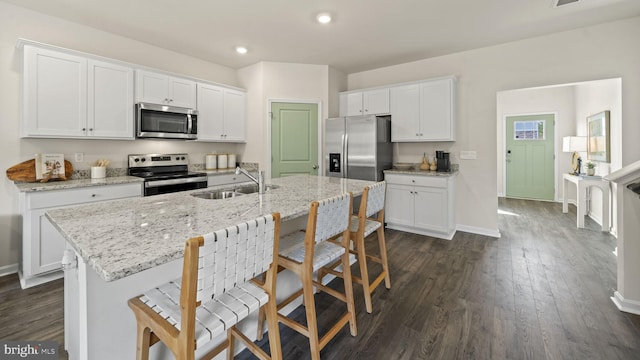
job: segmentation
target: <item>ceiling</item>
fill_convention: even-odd
[[[508,42],[640,15],[640,0],[583,0],[557,8],[552,6],[553,0],[303,0],[32,0],[0,0],[5,2],[82,24],[236,69],[262,61],[286,62],[330,65],[346,73],[351,73]],[[334,19],[331,24],[321,25],[314,20],[318,12],[330,12]],[[240,56],[234,50],[237,45],[248,47],[248,53]]]

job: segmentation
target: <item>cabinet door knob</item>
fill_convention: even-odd
[[[93,131],[93,128],[89,128],[89,131]]]
[[[96,197],[96,194],[92,194],[91,196],[92,198]]]
[[[420,134],[418,133],[416,133],[416,136],[420,136]]]

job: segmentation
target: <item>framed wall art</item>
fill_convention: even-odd
[[[588,160],[597,161],[606,163],[610,163],[610,111],[607,110],[587,117],[587,127],[588,133],[587,150]]]

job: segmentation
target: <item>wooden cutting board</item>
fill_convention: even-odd
[[[34,182],[39,181],[44,183],[50,180],[65,180],[73,174],[73,169],[72,165],[69,161],[65,160],[65,176],[51,179],[50,178],[46,178],[39,180],[36,179],[35,159],[31,159],[23,162],[19,164],[13,166],[6,171],[7,178],[13,181],[17,181]]]

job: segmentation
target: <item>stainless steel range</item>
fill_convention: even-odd
[[[207,188],[207,173],[193,172],[188,171],[188,154],[138,154],[128,156],[128,175],[144,178],[144,196],[155,195],[196,189]]]

